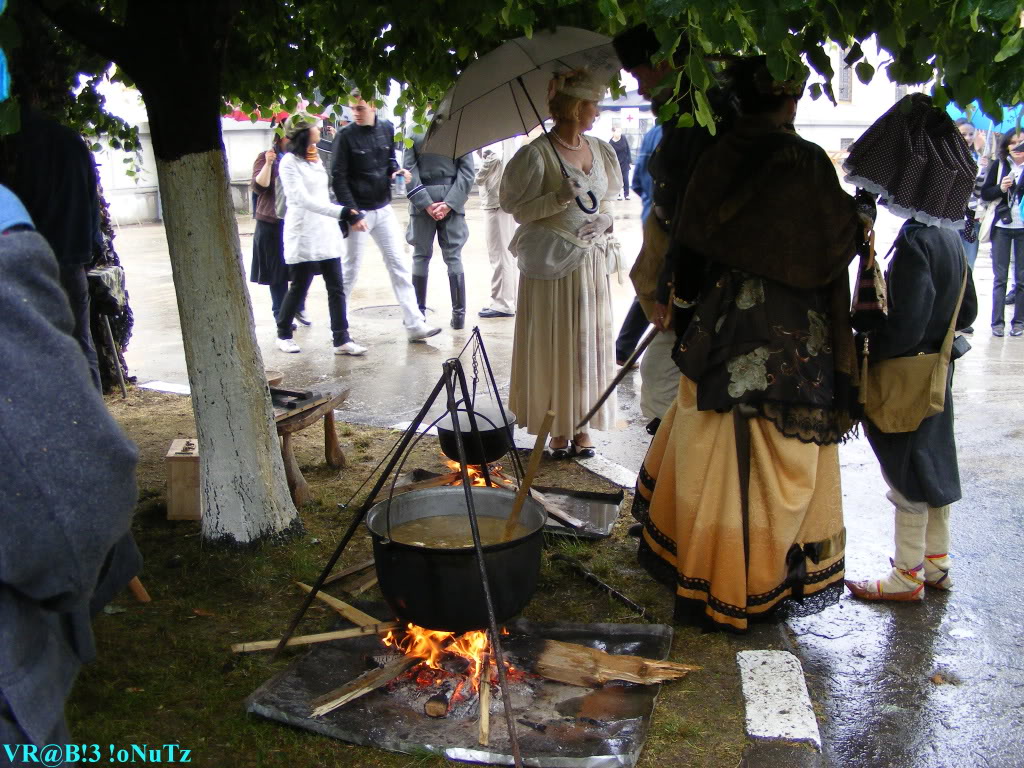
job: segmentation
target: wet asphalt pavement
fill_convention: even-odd
[[[957,364],[954,391],[963,500],[954,506],[952,520],[956,590],[949,595],[929,590],[925,603],[893,605],[855,602],[846,594],[840,603],[815,616],[792,620],[781,628],[761,628],[736,643],[738,647],[788,647],[801,658],[822,728],[822,764],[845,768],[939,768],[1024,766],[1024,611],[1017,577],[1022,571],[1024,496],[1024,338],[993,338],[988,330],[992,276],[987,246],[983,246],[974,273],[979,299],[979,318],[971,352]],[[364,358],[335,357],[331,351],[324,286],[316,280],[307,306],[315,324],[294,334],[304,352],[293,356],[276,350],[267,288],[250,285],[258,336],[267,368],[285,371],[284,387],[352,390],[341,419],[383,427],[410,420],[440,375],[443,360],[458,353],[490,291],[481,215],[472,197],[468,218],[471,237],[463,253],[469,297],[468,330],[456,332],[447,327],[449,300],[442,262],[435,256],[428,299],[432,320],[445,330],[424,345],[406,342],[387,277],[372,245],[349,309],[353,337],[371,349]],[[127,363],[139,382],[187,383],[175,299],[161,226],[121,228],[116,244],[126,270],[136,323]],[[892,553],[893,513],[867,440],[857,439],[840,448],[848,532],[847,573],[852,579],[882,576]],[[640,467],[648,440],[638,405],[640,376],[633,371],[619,390],[619,431],[593,434],[599,452],[628,477]],[[507,390],[514,320],[480,320],[480,325],[503,396]],[[628,260],[640,245],[639,201],[617,203],[616,229]],[[629,283],[612,286],[616,320],[620,322],[633,296]],[[883,213],[879,222],[879,252],[884,254],[900,222]],[[239,218],[246,271],[251,251],[252,220]],[[405,203],[395,203],[401,222],[406,221]],[[784,756],[772,765],[796,764]]]

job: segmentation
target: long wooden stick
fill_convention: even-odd
[[[317,592],[316,597],[331,607],[343,617],[360,626],[369,626],[383,623],[379,620],[340,600],[322,592]],[[307,593],[312,591],[312,587],[301,582],[296,582],[297,586]]]
[[[563,523],[575,529],[585,528],[589,525],[586,522],[571,515],[552,501],[544,494],[533,488],[530,492],[531,497],[541,505],[547,512],[550,516],[554,517]]]
[[[411,656],[402,656],[392,661],[383,667],[367,672],[354,679],[342,686],[310,702],[311,712],[311,717],[318,717],[328,713],[341,706],[386,684],[423,659]]]
[[[374,573],[371,577],[365,580],[360,584],[353,588],[350,593],[353,597],[358,596],[378,583],[378,576]]]
[[[505,527],[502,540],[506,541],[511,539],[518,524],[520,514],[531,485],[537,472],[543,452],[544,446],[556,415],[549,409],[546,413],[537,437],[537,441],[531,455],[526,474],[514,500],[513,506]]]
[[[342,630],[307,635],[295,636],[288,639],[287,646],[305,645],[355,637],[371,634],[382,634],[400,628],[399,622],[387,622]],[[280,639],[245,642],[231,645],[231,650],[236,653],[243,653],[267,650],[272,650],[278,647]]]

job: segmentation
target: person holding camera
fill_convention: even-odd
[[[991,236],[991,257],[994,277],[993,284],[991,325],[993,336],[1002,337],[1005,329],[1004,306],[1011,251],[1014,263],[1014,285],[1024,285],[1024,222],[1020,211],[1024,188],[1021,171],[1024,166],[1024,132],[1007,132],[1001,139],[996,155],[997,162],[991,164],[980,193],[983,201],[997,201]],[[1014,310],[1011,322],[1010,336],[1024,336],[1024,292],[1018,292],[1013,303]]]

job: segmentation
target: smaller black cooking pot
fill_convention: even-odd
[[[426,628],[457,633],[487,628],[489,621],[474,546],[452,549],[426,547],[400,543],[388,538],[388,501],[381,501],[370,509],[365,523],[372,534],[376,571],[381,592],[398,618]],[[527,605],[536,588],[540,567],[546,513],[536,501],[527,497],[518,521],[526,531],[519,539],[483,546],[484,560],[498,624],[511,619]],[[468,516],[463,487],[441,487],[406,493],[390,500],[390,524],[393,529],[406,522],[426,517]],[[515,494],[505,489],[474,487],[472,491],[477,518],[489,517],[508,520]]]
[[[502,457],[510,448],[509,430],[497,409],[483,408],[473,409],[482,445],[477,442],[473,435],[468,413],[464,404],[457,412],[458,420],[468,464],[477,465],[493,462]],[[436,424],[440,448],[449,459],[460,462],[455,433],[452,426],[452,418],[450,412]],[[505,410],[509,425],[515,423],[514,415]]]

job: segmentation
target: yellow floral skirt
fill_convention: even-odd
[[[638,557],[650,572],[675,587],[677,620],[710,621],[723,628],[746,630],[749,621],[779,613],[785,605],[786,615],[813,613],[838,600],[843,586],[845,542],[837,445],[822,446],[783,436],[772,423],[758,416],[749,419],[750,449],[747,532],[745,540],[733,412],[698,411],[696,383],[683,376],[675,402],[666,415],[650,447],[638,479],[633,514],[644,526]]]

